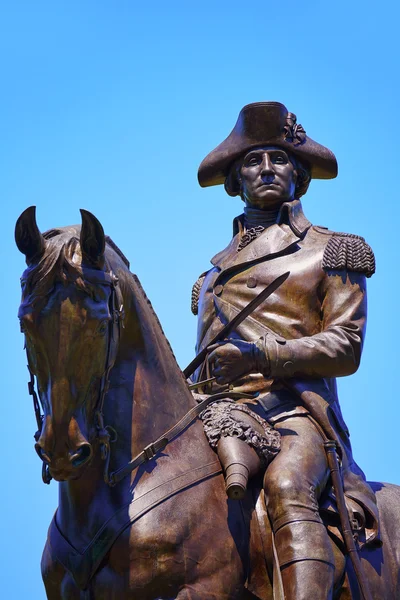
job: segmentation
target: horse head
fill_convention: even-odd
[[[82,225],[51,230],[42,235],[36,223],[35,207],[30,207],[22,213],[16,223],[15,236],[17,246],[26,258],[27,267],[21,278],[22,298],[18,314],[25,339],[31,382],[36,378],[43,416],[38,405],[36,410],[38,423],[35,448],[44,465],[45,478],[61,481],[79,478],[91,461],[99,443],[106,445],[110,437],[102,422],[102,405],[108,382],[108,376],[115,360],[118,344],[120,291],[116,291],[118,280],[108,267],[105,255],[105,236],[101,223],[90,213],[81,209]]]

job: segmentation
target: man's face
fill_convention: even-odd
[[[247,206],[267,210],[278,208],[281,204],[294,198],[295,188],[297,177],[297,171],[284,150],[274,146],[266,146],[253,149],[246,154],[239,169],[239,174],[241,181],[241,195]]]

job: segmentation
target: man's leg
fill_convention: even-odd
[[[281,570],[286,600],[305,600],[311,598],[318,600],[332,599],[334,575],[334,558],[328,535],[320,517],[318,507],[318,500],[328,480],[329,472],[322,438],[310,420],[305,416],[290,417],[274,425],[281,435],[281,451],[268,467],[264,480],[264,486],[268,511],[275,537],[275,542]]]

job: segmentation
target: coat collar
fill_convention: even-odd
[[[300,200],[295,200],[283,204],[278,214],[277,223],[267,228],[264,232],[241,251],[237,253],[237,247],[243,231],[243,225],[244,215],[235,218],[233,224],[233,237],[228,247],[216,255],[211,259],[211,263],[223,270],[229,267],[256,260],[264,256],[271,255],[277,255],[283,252],[290,246],[298,242],[305,234],[311,224],[306,218],[303,212]]]

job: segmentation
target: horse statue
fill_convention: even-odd
[[[25,339],[31,377],[30,386],[38,426],[35,448],[42,461],[43,482],[59,481],[59,506],[51,523],[40,566],[48,600],[240,600],[280,598],[279,572],[274,563],[273,541],[261,489],[256,480],[243,501],[227,500],[222,469],[204,434],[202,423],[196,417],[196,403],[151,305],[136,276],[129,271],[129,263],[92,214],[81,209],[82,225],[49,230],[42,235],[37,226],[34,206],[21,213],[16,225],[16,243],[29,265],[22,276],[22,297],[19,316]],[[383,543],[382,548],[362,548],[360,554],[373,599],[400,599],[400,488],[394,485],[372,484],[377,495]],[[336,559],[336,597],[345,600],[362,597],[348,560],[343,553],[343,544],[333,522],[329,526]]]

